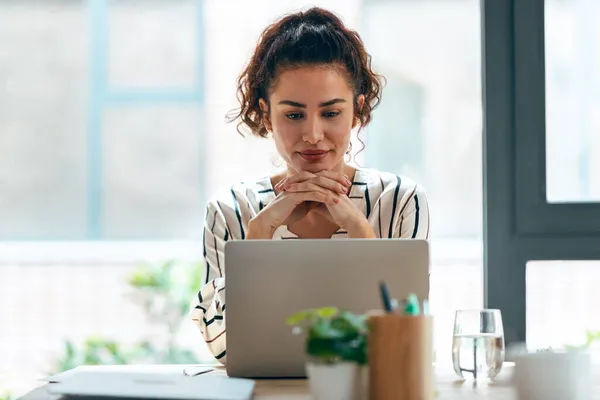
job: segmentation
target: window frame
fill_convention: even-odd
[[[545,95],[544,24],[544,0],[481,0],[482,20],[483,121],[484,259],[484,306],[490,308],[499,308],[502,312],[507,344],[526,341],[526,265],[529,260],[600,260],[600,224],[593,221],[600,221],[600,203],[548,203],[546,195]]]
[[[547,182],[546,159],[546,130],[545,93],[546,89],[545,70],[545,25],[544,0],[522,0],[514,3],[515,101],[516,161],[516,191],[518,232],[525,234],[537,233],[578,234],[600,234],[600,202],[554,203],[548,203],[546,194]]]

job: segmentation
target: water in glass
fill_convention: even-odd
[[[454,370],[461,378],[487,379],[496,377],[502,368],[505,352],[502,318],[500,310],[485,309],[483,310],[460,310],[456,312],[453,338],[452,355]]]
[[[455,334],[453,339],[452,354],[454,370],[460,376],[464,378],[471,377],[476,379],[483,378],[494,378],[501,370],[504,359],[504,340],[502,334],[486,333],[478,334]]]

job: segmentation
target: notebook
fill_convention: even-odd
[[[190,376],[184,375],[183,368],[179,368],[177,372],[155,371],[136,371],[101,369],[93,369],[74,371],[69,374],[63,375],[61,379],[50,379],[51,383],[47,385],[48,392],[55,395],[80,397],[123,398],[201,400],[248,400],[252,398],[255,381],[247,379],[230,378],[224,375],[205,374]]]

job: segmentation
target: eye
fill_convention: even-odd
[[[328,111],[324,113],[324,116],[327,118],[334,118],[341,114],[341,112],[339,111]]]
[[[293,120],[298,120],[302,118],[303,117],[301,113],[294,112],[292,113],[287,113],[286,116],[288,119]]]

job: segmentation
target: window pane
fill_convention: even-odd
[[[86,231],[85,221],[86,209],[85,118],[87,94],[86,68],[89,40],[85,32],[87,28],[87,13],[82,2],[0,2],[0,240],[31,240],[81,237]]]
[[[157,1],[131,0],[109,0],[108,17],[108,69],[110,84],[114,87],[158,87],[191,86],[196,83],[199,60],[197,35],[199,30],[197,20],[199,16],[199,0]]]
[[[437,238],[480,238],[482,219],[482,142],[479,1],[428,1],[366,1],[362,32],[369,50],[372,54],[374,67],[383,73],[388,81],[380,108],[375,110],[373,124],[363,134],[367,144],[364,163],[369,166],[407,175],[425,186],[432,204],[432,234]]]
[[[545,0],[546,118],[546,141],[547,197],[549,202],[567,202],[600,201],[600,23],[600,2],[593,0]]]
[[[200,205],[202,167],[200,160],[202,127],[199,109],[194,106],[162,107],[158,109],[154,107],[142,108],[116,108],[107,111],[104,132],[103,158],[104,172],[102,234],[103,239],[170,239],[174,238],[201,239],[204,208]]]
[[[526,278],[526,289],[527,347],[534,349],[552,347],[559,348],[568,345],[578,345],[585,342],[586,330],[600,332],[600,316],[596,307],[600,302],[598,287],[600,280],[600,261],[531,261],[527,263]]]

